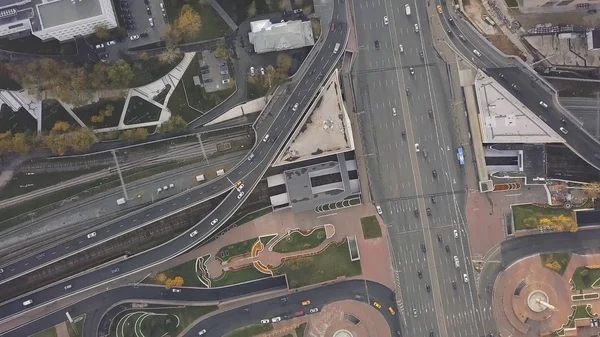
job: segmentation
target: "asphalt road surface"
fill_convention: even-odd
[[[134,302],[147,300],[193,302],[215,302],[267,291],[287,289],[287,285],[284,276],[276,278],[267,278],[260,280],[229,287],[204,289],[200,288],[178,288],[182,291],[178,293],[165,290],[164,286],[126,286],[102,292],[62,310],[56,311],[11,331],[2,334],[3,337],[20,337],[29,336],[66,321],[66,310],[73,318],[86,314],[83,336],[90,337],[97,336],[100,323],[107,310],[118,302],[130,300]]]
[[[290,315],[302,310],[306,314],[311,314],[309,309],[319,309],[328,304],[342,300],[353,300],[370,303],[378,302],[383,307],[379,310],[388,323],[392,335],[396,335],[401,328],[397,316],[388,313],[388,307],[395,307],[395,294],[388,288],[378,283],[360,280],[352,280],[324,286],[288,295],[284,297],[258,302],[248,306],[228,311],[211,317],[201,322],[187,332],[185,336],[197,336],[201,330],[206,330],[205,336],[209,337],[218,336],[223,336],[232,331],[249,325],[260,324],[262,319],[271,319],[277,317],[284,319],[284,315]],[[302,302],[308,300],[312,303],[307,306],[302,306]]]
[[[571,113],[577,117],[587,131],[598,139],[600,139],[600,97],[590,98],[592,97],[562,97],[560,100],[562,106],[568,109]]]
[[[316,78],[321,73],[327,74],[336,63],[341,53],[334,54],[333,50],[336,43],[344,44],[347,37],[346,10],[344,1],[335,3],[334,15],[338,14],[343,28],[327,36],[320,51],[304,76],[298,79],[298,83],[290,95],[279,96],[273,108],[277,111],[282,111],[263,120],[257,131],[257,139],[261,139],[269,133],[269,141],[259,141],[253,150],[255,156],[252,161],[245,160],[237,167],[231,170],[225,179],[218,180],[191,191],[166,199],[114,223],[118,232],[122,233],[150,220],[158,220],[208,198],[224,192],[228,193],[222,204],[207,217],[183,235],[154,249],[126,260],[56,284],[44,289],[3,304],[0,308],[0,322],[27,309],[52,301],[57,298],[72,294],[94,285],[99,285],[106,281],[131,272],[141,270],[148,266],[173,257],[201,242],[211,234],[233,214],[245,200],[266,170],[277,152],[291,132],[310,101],[311,96],[320,86]],[[68,247],[73,252],[97,244],[114,235],[103,231],[90,238],[83,236],[73,240],[78,248]],[[244,182],[244,193],[241,197],[233,187],[234,182],[239,180]],[[42,265],[52,258],[44,256],[35,264]],[[27,300],[33,300],[32,304],[26,307],[22,304]],[[3,279],[10,275],[11,271],[3,271]],[[295,112],[292,108],[284,108],[299,103]]]
[[[355,87],[357,91],[358,109],[369,165],[369,177],[375,201],[383,209],[383,217],[389,229],[393,250],[394,268],[402,296],[401,311],[408,336],[423,336],[433,330],[436,336],[479,336],[485,334],[480,316],[467,238],[463,211],[466,193],[463,173],[456,159],[457,146],[451,136],[453,125],[448,102],[444,64],[438,62],[431,38],[425,3],[410,0],[411,16],[405,14],[405,2],[386,1],[381,3],[357,0],[354,4],[358,39],[361,50],[357,63]],[[454,255],[459,261],[459,269],[454,266]],[[462,281],[466,272],[469,282]],[[389,25],[383,23],[387,14]],[[415,23],[419,28],[419,33],[415,32]],[[454,229],[459,236],[454,239]]]

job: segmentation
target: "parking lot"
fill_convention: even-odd
[[[213,92],[228,89],[231,84],[231,78],[227,60],[217,58],[213,52],[209,51],[202,51],[202,60],[200,60],[200,68],[201,72],[200,76],[202,79],[202,84],[206,92]]]

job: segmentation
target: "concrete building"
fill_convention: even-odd
[[[251,31],[249,34],[249,40],[253,45],[256,53],[264,53],[277,51],[281,51],[300,48],[314,45],[314,38],[310,21],[289,21],[272,24],[269,19],[251,22]]]
[[[96,26],[103,25],[110,29],[117,27],[117,21],[111,0],[59,0],[55,1],[31,0],[0,0],[0,37],[18,38],[32,34],[45,41],[55,39],[62,42],[71,40],[78,36],[92,35]]]
[[[586,33],[587,43],[588,50],[600,50],[600,30],[591,30]]]

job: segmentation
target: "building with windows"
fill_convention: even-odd
[[[18,38],[32,34],[45,41],[55,39],[62,42],[71,40],[78,36],[92,35],[96,26],[102,25],[110,29],[118,27],[114,9],[110,0],[57,0],[53,1],[27,0],[0,0],[0,37]]]

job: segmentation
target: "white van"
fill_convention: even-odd
[[[337,51],[338,53],[340,47],[340,43],[336,43],[334,47],[333,53],[336,54],[337,54]]]
[[[30,299],[28,300],[27,300],[23,302],[23,306],[27,306],[32,304],[34,302]]]
[[[457,256],[452,257],[454,258],[454,263],[456,268],[459,268],[460,266],[459,260]]]
[[[412,15],[411,14],[411,9],[409,4],[405,4],[405,14],[408,16]]]

